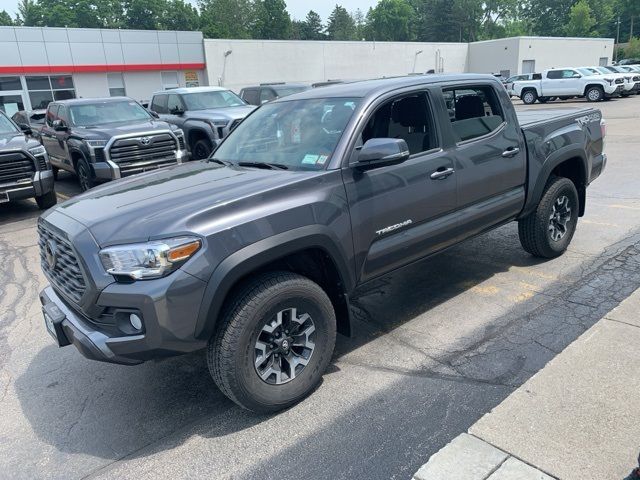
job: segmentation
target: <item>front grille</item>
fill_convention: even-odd
[[[182,150],[186,149],[185,148],[185,143],[183,135],[178,137],[179,148]]]
[[[20,180],[31,179],[35,170],[35,165],[32,159],[22,152],[12,152],[10,153],[4,153],[0,154],[0,184],[15,182]]]
[[[45,158],[44,155],[39,155],[41,156],[37,156],[36,158],[38,162],[39,170],[42,171],[46,171],[48,168],[48,166]]]
[[[95,148],[94,151],[95,161],[98,162],[105,162],[105,158],[104,149],[102,148]]]
[[[62,233],[58,233],[41,221],[38,225],[40,254],[41,266],[45,274],[52,284],[60,290],[70,299],[75,303],[79,303],[86,289],[86,283],[73,248],[70,243]],[[50,263],[51,256],[47,256],[47,247],[54,252],[54,256],[53,268]]]
[[[172,165],[177,163],[176,152],[178,146],[174,137],[167,133],[160,134],[120,139],[115,141],[109,150],[109,158],[120,167],[121,176],[126,176],[144,171],[151,170]]]

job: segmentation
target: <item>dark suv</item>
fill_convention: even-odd
[[[253,105],[261,105],[270,101],[307,90],[311,88],[309,85],[292,83],[264,83],[257,86],[244,87],[240,92],[240,97],[246,102]]]
[[[41,141],[48,153],[56,176],[59,169],[66,170],[77,175],[81,188],[86,191],[98,183],[181,163],[186,156],[183,132],[177,127],[159,120],[135,101],[126,97],[112,97],[108,98],[78,99],[51,102],[47,107],[45,124],[41,130]]]
[[[29,138],[25,134],[30,132],[27,126],[19,127],[0,110],[0,203],[27,198],[35,198],[38,205],[41,209],[49,208],[56,204],[57,200],[54,188],[54,178],[46,151],[36,140]]]

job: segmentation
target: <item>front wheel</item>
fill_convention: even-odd
[[[604,97],[604,92],[602,88],[597,86],[593,86],[595,87],[591,87],[587,90],[585,95],[587,99],[587,101],[592,102],[596,102],[601,101]]]
[[[528,105],[533,104],[535,103],[538,97],[537,96],[536,92],[532,90],[528,90],[523,93],[521,98],[523,102],[524,103]]]
[[[87,161],[83,158],[78,161],[76,167],[76,171],[79,183],[82,191],[87,191],[95,186],[95,181],[92,177],[91,173],[91,169]]]
[[[519,221],[518,227],[520,242],[525,250],[535,256],[545,258],[554,258],[562,255],[570,243],[576,230],[579,212],[579,199],[575,185],[571,180],[561,177],[555,177],[549,181],[539,203],[534,212]]]
[[[207,361],[210,372],[215,382],[224,394],[243,408],[260,413],[274,412],[292,406],[307,396],[319,383],[330,361],[334,349],[336,333],[336,319],[332,303],[321,287],[307,278],[290,272],[273,272],[259,276],[238,291],[227,307],[221,323],[207,349]]]
[[[195,142],[191,148],[192,152],[192,156],[193,160],[199,160],[208,158],[211,153],[213,149],[210,141],[206,139],[200,139]]]

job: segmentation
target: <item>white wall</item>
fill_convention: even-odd
[[[109,96],[109,92],[106,73],[81,73],[73,75],[73,80],[76,91],[76,97],[81,98],[79,97],[85,98]]]
[[[518,38],[507,38],[503,39],[476,42],[469,44],[468,72],[473,73],[498,73],[504,70],[509,70],[512,74],[519,73],[520,68],[519,61],[519,45],[520,43]]]
[[[204,40],[209,85],[216,85],[223,73],[224,53],[230,49],[233,53],[226,58],[225,86],[237,91],[243,87],[260,83],[280,81],[313,83],[330,79],[342,79],[351,80],[402,75],[412,72],[416,51],[423,50],[416,58],[416,72],[424,72],[435,67],[436,52],[439,48],[444,59],[444,71],[449,72],[464,72],[466,68],[468,44],[464,43],[370,42],[279,41],[239,40]]]
[[[614,45],[614,39],[565,38],[541,37],[520,37],[519,60],[520,70],[523,60],[536,60],[536,72],[551,68],[587,66],[598,65],[600,57],[607,57],[609,65],[612,60]]]

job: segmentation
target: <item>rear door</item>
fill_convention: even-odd
[[[52,163],[57,166],[61,166],[64,162],[64,160],[61,156],[61,151],[58,147],[56,133],[53,126],[53,122],[58,119],[57,114],[60,105],[51,102],[48,106],[45,119],[45,124],[42,129],[41,137],[41,141],[50,157]]]
[[[67,128],[63,130],[57,130],[53,129],[53,138],[51,142],[51,148],[54,153],[62,162],[72,168],[72,163],[67,148],[67,142],[69,135],[69,126],[70,126],[68,109],[66,105],[60,105],[56,113],[56,120],[60,121],[62,125],[66,126]]]
[[[447,86],[442,89],[442,102],[450,108],[450,128],[454,145],[452,149],[456,157],[455,167],[458,186],[458,203],[460,227],[465,236],[472,235],[516,216],[524,205],[527,158],[524,141],[515,113],[505,92],[492,82]]]
[[[407,143],[411,156],[404,163],[363,171],[351,166],[345,166],[343,173],[352,222],[353,240],[356,253],[356,267],[361,281],[366,281],[393,269],[409,263],[443,247],[451,237],[451,230],[456,224],[455,215],[448,215],[455,210],[457,177],[454,170],[454,159],[441,148],[442,142],[435,120],[432,100],[426,89],[409,91],[403,94],[388,95],[380,99],[366,112],[359,126],[350,158],[355,160],[362,145],[371,138],[403,138]]]

